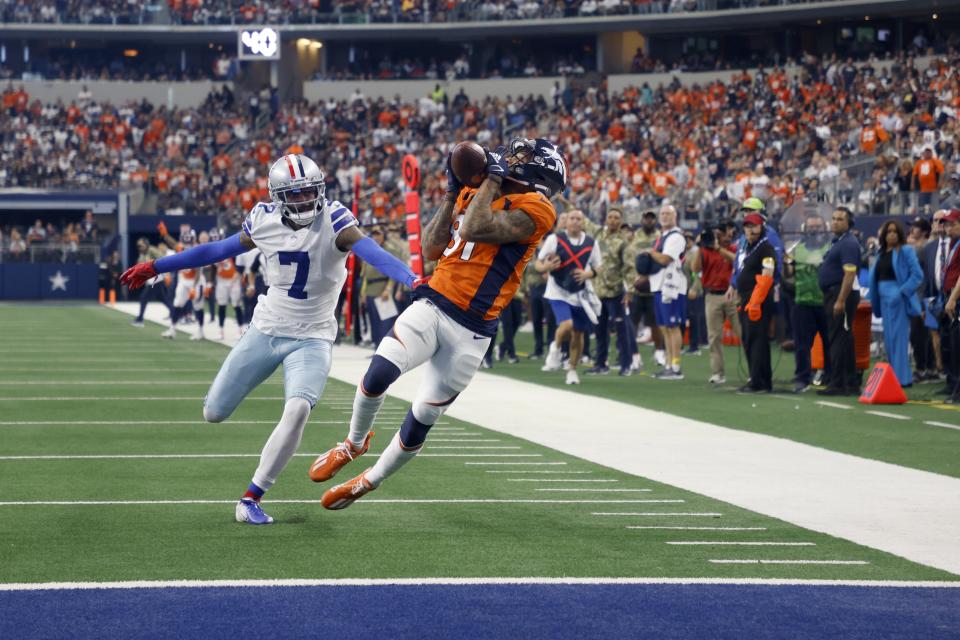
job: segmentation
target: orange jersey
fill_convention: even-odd
[[[217,279],[230,280],[237,276],[237,271],[233,258],[228,259],[217,263]]]
[[[439,294],[467,316],[464,320],[475,320],[474,324],[495,322],[504,306],[512,300],[521,282],[521,277],[539,242],[554,226],[557,214],[549,199],[539,193],[514,194],[496,199],[490,204],[494,212],[521,209],[533,219],[536,229],[525,241],[500,245],[480,242],[464,242],[460,237],[458,230],[470,201],[477,190],[465,188],[461,191],[454,208],[453,237],[438,262],[428,288]]]

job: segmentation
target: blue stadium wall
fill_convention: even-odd
[[[99,266],[95,264],[0,263],[0,300],[97,300],[99,287]]]

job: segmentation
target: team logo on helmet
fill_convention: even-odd
[[[313,160],[301,154],[290,154],[282,157],[271,166],[268,179],[270,196],[278,206],[282,215],[298,226],[311,224],[323,207],[325,191],[324,174]]]

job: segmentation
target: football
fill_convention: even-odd
[[[458,180],[467,187],[476,188],[480,186],[485,176],[486,158],[486,153],[480,145],[471,141],[457,143],[453,150],[451,158],[451,167]]]

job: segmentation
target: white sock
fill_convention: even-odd
[[[400,443],[399,430],[372,468],[368,469],[365,473],[365,478],[373,487],[377,487],[387,478],[395,473],[418,454],[420,448],[411,451],[403,448]]]
[[[299,446],[305,425],[310,413],[310,406],[308,401],[300,397],[294,397],[286,402],[281,419],[264,446],[261,454],[260,463],[253,477],[253,483],[265,491],[271,488],[279,475],[293,456]]]
[[[371,429],[377,414],[385,399],[385,393],[374,397],[367,396],[358,384],[354,401],[348,438],[351,444],[356,448],[362,447],[364,440]]]

